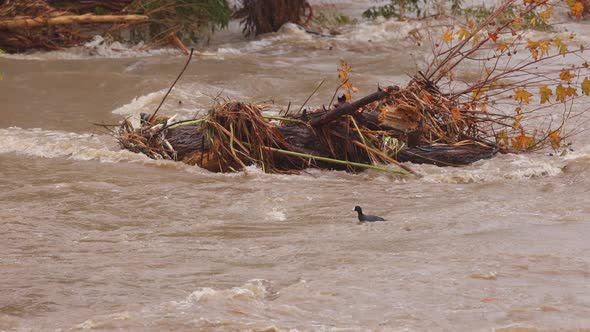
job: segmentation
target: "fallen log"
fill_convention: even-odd
[[[78,24],[94,24],[117,23],[127,23],[134,24],[146,22],[149,20],[148,16],[142,15],[101,15],[86,14],[82,15],[68,15],[53,17],[20,18],[0,21],[0,29],[8,29],[35,28],[45,26],[52,26]]]
[[[376,92],[351,103],[346,102],[339,106],[333,110],[326,113],[320,116],[314,116],[311,121],[311,125],[314,127],[317,127],[328,124],[333,121],[345,115],[352,115],[356,111],[369,104],[387,97],[389,93],[399,90],[399,87],[394,86],[390,86],[382,90],[380,89]]]

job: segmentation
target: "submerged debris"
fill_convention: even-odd
[[[478,25],[471,21],[461,28],[451,27],[443,32],[440,43],[434,45],[434,58],[424,71],[418,71],[406,87],[389,86],[352,102],[351,95],[356,92],[348,77],[351,68],[343,61],[339,70],[340,89],[344,92],[337,104],[307,112],[270,116],[264,113],[265,107],[236,101],[219,102],[206,117],[196,120],[175,122],[173,118],[157,117],[158,109],[144,120],[139,128],[133,128],[127,120],[115,133],[122,147],[154,158],[181,161],[217,172],[239,171],[250,165],[257,165],[267,172],[295,172],[309,167],[355,171],[371,169],[404,174],[414,173],[404,162],[427,163],[442,166],[458,166],[494,156],[498,152],[520,153],[548,147],[558,149],[566,135],[565,122],[573,116],[571,108],[576,98],[590,95],[590,65],[585,62],[566,68],[547,68],[539,72],[536,68],[565,55],[581,53],[584,48],[569,50],[562,39],[536,41],[525,37],[526,31],[518,30],[519,18],[532,13],[546,17],[552,12],[545,1],[526,2],[512,21],[504,22],[499,18],[507,8],[516,4],[516,0],[507,0]],[[460,66],[473,61],[482,69],[480,78],[470,82],[457,80],[454,73]],[[515,66],[511,60],[513,55],[524,50],[526,56]],[[531,98],[537,89],[539,93],[538,103]],[[555,108],[560,114],[547,113]],[[536,120],[538,127],[529,127]],[[494,59],[494,66],[486,67]],[[548,121],[537,121],[544,116]],[[563,105],[561,111],[555,105]]]
[[[402,161],[450,166],[464,165],[483,158],[490,158],[497,150],[496,145],[482,139],[474,119],[456,122],[435,89],[420,85],[425,82],[415,82],[407,88],[388,87],[354,102],[337,104],[332,109],[279,117],[263,115],[265,107],[233,101],[219,103],[203,119],[175,122],[171,119],[156,116],[150,121],[144,121],[140,128],[134,128],[125,120],[116,135],[122,148],[145,154],[151,158],[180,161],[216,172],[229,172],[242,170],[248,165],[257,165],[266,172],[277,173],[293,172],[309,167],[357,171],[368,168],[404,174],[413,172]],[[399,168],[385,167],[386,163],[395,165]]]

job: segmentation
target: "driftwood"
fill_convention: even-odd
[[[332,111],[326,113],[320,116],[314,117],[311,121],[311,125],[315,127],[325,125],[345,115],[352,115],[356,111],[361,108],[369,104],[374,102],[385,98],[391,92],[399,90],[399,87],[391,86],[384,90],[380,90],[376,92],[351,103],[344,103],[339,106]]]
[[[217,105],[204,119],[179,122],[175,123],[167,118],[145,114],[142,128],[134,129],[126,120],[116,134],[118,141],[123,148],[145,154],[155,159],[169,159],[196,165],[214,172],[228,172],[241,170],[248,165],[259,165],[265,172],[291,172],[310,167],[351,171],[355,172],[368,168],[398,173],[413,173],[409,166],[400,162],[427,163],[442,166],[459,166],[469,164],[477,160],[491,158],[498,150],[495,145],[482,139],[458,140],[461,136],[449,138],[449,142],[424,144],[425,138],[431,136],[428,128],[418,127],[409,132],[391,127],[391,119],[385,122],[385,127],[380,124],[383,113],[396,108],[396,101],[404,91],[393,86],[378,91],[353,102],[340,104],[329,110],[320,109],[314,112],[282,117],[264,116],[262,107],[238,102],[228,102]],[[381,166],[384,164],[396,165],[399,169]],[[420,117],[426,116],[418,111]]]
[[[93,24],[116,23],[142,23],[148,21],[148,17],[144,15],[98,15],[86,14],[82,15],[68,15],[53,17],[20,18],[8,20],[0,20],[0,29],[34,28],[44,26],[52,26],[78,24]]]

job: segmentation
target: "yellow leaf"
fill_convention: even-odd
[[[489,91],[489,86],[483,86],[478,89],[473,91],[473,100],[476,101],[480,99],[481,99],[481,97],[485,95],[485,93]]]
[[[348,73],[352,71],[352,69],[348,64],[346,61],[341,59],[340,61],[342,70],[343,70]]]
[[[564,81],[569,82],[574,78],[576,77],[576,75],[569,72],[571,71],[568,70],[563,70],[560,74],[560,79]]]
[[[550,102],[550,96],[554,95],[553,94],[551,89],[546,86],[548,85],[544,85],[539,88],[539,93],[541,97],[541,99],[540,103],[543,104],[546,102]]]
[[[577,91],[576,89],[570,86],[566,87],[565,87],[561,84],[559,84],[556,88],[556,101],[563,102],[565,102],[568,97],[573,97],[578,96]]]
[[[502,146],[508,146],[509,142],[509,139],[507,134],[505,130],[502,130],[497,134],[496,139],[496,143]]]
[[[585,78],[581,85],[582,92],[586,95],[590,95],[590,81],[587,76]]]
[[[471,35],[469,31],[465,28],[460,28],[456,33],[457,36],[459,40],[462,40],[467,38]]]
[[[567,46],[560,38],[555,38],[554,40],[554,44],[558,47],[559,51],[559,53],[565,56],[568,51]]]
[[[497,50],[501,52],[505,51],[508,47],[505,43],[501,43],[496,47],[496,51]]]
[[[529,24],[530,27],[534,27],[537,26],[537,19],[535,15],[532,15],[534,16],[530,19]]]
[[[477,42],[478,43],[480,39],[480,34],[474,34],[472,38],[473,42],[472,43],[473,46],[476,46]]]
[[[453,39],[453,34],[452,30],[448,30],[444,32],[442,39],[445,42],[452,42],[454,38]]]
[[[553,13],[553,9],[552,7],[548,7],[546,10],[538,13],[538,16],[544,24],[548,24],[549,19],[552,17]]]
[[[347,102],[351,100],[351,95],[354,90],[355,89],[350,81],[348,74],[352,71],[352,68],[348,65],[346,61],[342,60],[340,60],[340,65],[338,69],[337,68],[338,73],[338,77],[340,82],[340,87],[344,89],[345,90],[344,97]]]
[[[556,88],[556,101],[562,102],[566,102],[565,101],[567,97],[565,89],[562,84],[559,84]]]
[[[529,49],[534,60],[539,60],[537,59],[541,58],[549,53],[549,45],[550,47],[549,41],[545,40],[546,41],[536,41],[528,40],[527,43],[527,47],[525,48]]]
[[[522,104],[523,103],[529,103],[532,96],[532,94],[522,88],[518,89],[515,89],[515,92],[514,99],[518,101]]]
[[[512,23],[513,28],[518,30],[521,29],[522,29],[522,23],[521,16],[520,18],[519,16],[515,18]]]
[[[572,96],[573,97],[578,96],[577,91],[574,87],[568,86],[566,90],[568,95],[568,96]]]

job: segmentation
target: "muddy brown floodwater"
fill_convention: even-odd
[[[118,121],[127,116],[154,109],[186,59],[173,50],[142,52],[127,47],[98,45],[89,49],[0,57],[0,249],[0,331],[574,331],[590,330],[590,134],[583,132],[572,139],[574,151],[560,157],[542,153],[521,156],[505,155],[460,169],[413,165],[423,178],[403,178],[371,172],[354,175],[341,172],[311,171],[298,175],[267,175],[255,167],[241,174],[213,174],[197,168],[148,158],[118,149],[113,139],[96,128],[92,123]],[[377,85],[404,84],[428,51],[415,45],[408,33],[421,23],[381,21],[376,23],[361,22],[333,39],[307,34],[293,27],[253,40],[242,40],[237,26],[219,36],[197,56],[163,108],[163,114],[189,116],[199,110],[205,112],[215,94],[251,101],[273,100],[277,108],[302,102],[323,78],[328,80],[309,104],[328,103],[336,85],[335,69],[341,57],[354,66],[353,80],[362,92],[373,91]],[[355,204],[389,221],[366,225],[356,224]],[[350,5],[338,4],[353,14],[371,1]],[[590,28],[582,26],[581,38],[590,34]],[[583,115],[579,123],[590,120],[590,115]]]

